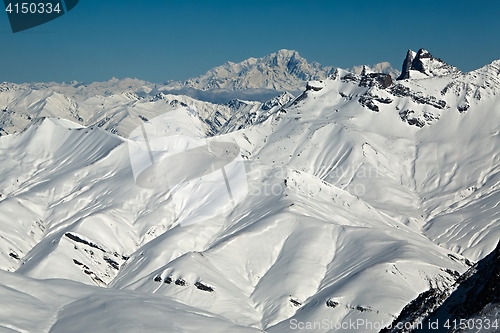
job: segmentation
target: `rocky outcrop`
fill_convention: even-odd
[[[487,308],[490,313],[492,308],[500,308],[500,241],[496,248],[486,257],[473,266],[469,270],[459,277],[454,285],[445,290],[431,289],[422,293],[406,306],[390,326],[382,330],[381,333],[390,333],[423,332],[429,328],[429,324],[439,319],[441,325],[431,332],[455,332],[456,330],[453,323],[472,318],[481,318]],[[444,327],[445,322],[452,323],[449,327]]]
[[[396,79],[399,80],[414,78],[416,72],[428,77],[449,75],[462,73],[458,68],[457,68],[448,64],[439,58],[436,58],[425,49],[420,49],[416,54],[413,50],[408,50],[405,60],[403,62],[401,75]]]

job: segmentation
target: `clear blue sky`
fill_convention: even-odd
[[[260,57],[284,48],[297,50],[307,60],[340,67],[389,61],[393,66],[399,69],[407,49],[425,48],[438,57],[466,71],[478,68],[500,57],[499,29],[500,13],[500,1],[450,1],[313,1],[232,0],[226,1],[80,0],[78,6],[64,16],[38,27],[14,34],[10,30],[6,13],[0,13],[0,82],[68,81],[75,80],[87,82],[108,80],[113,77],[134,77],[154,82],[163,82],[170,79],[177,80],[197,76],[226,61],[238,62],[250,57]]]

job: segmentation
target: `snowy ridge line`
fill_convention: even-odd
[[[474,263],[465,273],[461,274],[459,278],[451,285],[442,290],[432,288],[422,293],[403,308],[399,315],[394,320],[390,325],[393,329],[386,328],[380,331],[380,333],[406,333],[413,332],[412,327],[418,327],[418,324],[430,314],[440,307],[446,300],[457,288],[461,283],[469,278],[477,272],[477,267],[478,263]]]
[[[495,286],[499,277],[500,267],[500,241],[496,248],[489,255],[473,265],[457,279],[456,283],[444,290],[431,289],[421,294],[406,306],[390,326],[393,329],[387,328],[380,333],[395,332],[415,332],[426,331],[426,327],[430,327],[429,323],[437,318],[441,321],[440,329],[450,332],[454,332],[458,326],[453,327],[453,322],[475,318],[488,318],[483,311],[489,307],[498,308],[500,304],[500,298]],[[443,326],[447,321],[448,327]],[[490,328],[484,327],[488,332]],[[478,329],[483,328],[478,325]]]
[[[26,123],[27,130],[0,137],[0,276],[0,297],[14,306],[12,311],[0,313],[0,325],[22,331],[46,333],[113,330],[195,332],[208,331],[289,333],[290,322],[353,321],[390,322],[410,302],[432,288],[438,297],[470,269],[470,262],[480,262],[496,247],[500,234],[498,219],[499,186],[500,116],[494,65],[471,74],[458,73],[424,50],[408,70],[409,78],[400,80],[365,68],[358,74],[336,68],[327,78],[307,82],[304,93],[296,98],[285,92],[267,103],[238,99],[222,105],[150,90],[140,81],[123,87],[121,79],[111,83],[118,91],[88,96],[85,89],[101,92],[107,84],[65,87],[53,85],[25,90],[11,90],[0,93],[0,102],[9,106],[0,116],[5,133]],[[202,189],[200,179],[181,172],[205,175],[210,163],[160,164],[150,178],[160,186],[143,187],[136,181],[129,146],[135,139],[122,139],[143,123],[149,130],[165,113],[189,107],[193,112],[170,128],[240,148],[235,152],[224,151],[220,154],[243,159],[246,196],[234,206],[218,200],[228,194],[222,180]],[[160,127],[151,152],[157,157],[169,148]],[[164,186],[161,177],[175,170],[181,177],[176,186]],[[48,117],[42,120],[27,119],[33,115]],[[241,183],[231,189],[233,195],[240,189]],[[78,122],[101,125],[86,127]],[[234,170],[227,168],[227,180]],[[61,118],[69,114],[73,122]],[[364,327],[361,332],[377,332]],[[191,218],[198,223],[185,225]]]

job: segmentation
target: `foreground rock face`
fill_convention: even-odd
[[[496,332],[500,323],[494,321],[499,319],[497,315],[500,308],[500,241],[496,248],[486,257],[473,266],[459,278],[451,288],[445,290],[431,289],[421,294],[413,301],[404,308],[399,316],[392,324],[392,328],[386,328],[380,333],[425,332],[453,332],[462,331],[460,327],[460,320],[473,320],[475,328],[479,329],[480,324],[490,323],[489,328],[484,328],[483,332]],[[439,326],[429,329],[431,323],[439,322]],[[489,318],[493,315],[493,320]]]

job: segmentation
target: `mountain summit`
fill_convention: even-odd
[[[411,78],[419,78],[427,76],[443,76],[457,73],[461,73],[459,69],[446,63],[442,60],[433,56],[430,52],[424,49],[419,49],[417,53],[409,49],[402,66],[402,70],[401,75],[397,78],[400,80]]]
[[[296,91],[309,80],[319,80],[324,79],[334,72],[335,68],[330,66],[324,67],[316,62],[309,63],[296,51],[283,49],[261,58],[250,58],[238,63],[231,62],[229,61],[220,66],[213,68],[203,75],[199,77],[180,82],[172,82],[167,86],[172,89],[177,89],[189,87],[201,90],[221,89],[230,90],[257,89],[268,89]]]
[[[177,89],[190,88],[204,91],[217,89],[230,90],[261,89],[268,89],[282,91],[296,92],[304,89],[308,81],[325,79],[334,73],[336,68],[332,66],[323,66],[316,62],[309,62],[304,58],[300,56],[298,52],[293,50],[282,49],[276,52],[260,58],[250,58],[238,63],[228,62],[220,66],[213,68],[203,75],[196,78],[192,78],[185,81],[169,82],[165,88],[171,90]],[[373,65],[369,70],[379,71],[393,75],[398,72],[393,69],[388,62]],[[363,66],[355,66],[348,70],[354,72],[360,72]]]

